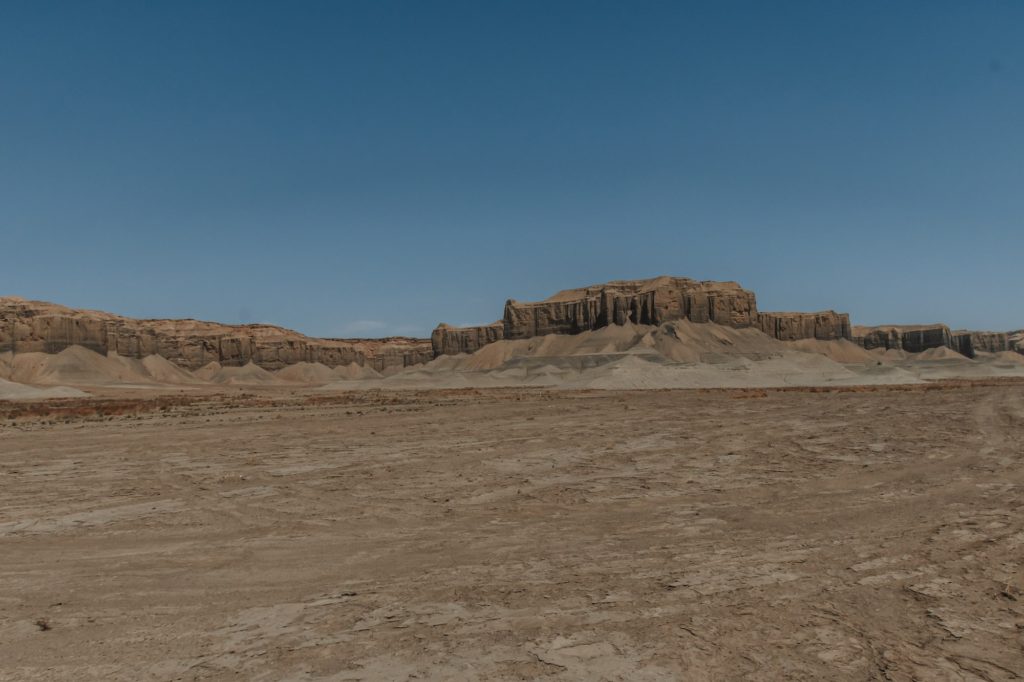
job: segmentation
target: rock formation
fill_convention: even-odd
[[[381,372],[424,363],[438,356],[474,352],[488,344],[505,339],[524,339],[550,334],[577,334],[612,325],[657,325],[678,320],[757,329],[780,341],[851,339],[866,349],[897,349],[912,353],[945,346],[972,358],[978,352],[1024,351],[1024,330],[1009,332],[952,331],[945,324],[851,327],[848,314],[835,312],[758,312],[754,293],[733,282],[698,281],[686,278],[664,276],[650,279],[618,281],[563,291],[541,302],[506,301],[502,320],[486,325],[459,328],[441,324],[433,332],[430,340],[401,337],[378,339],[316,339],[271,324],[229,325],[193,320],[138,320],[102,312],[73,309],[58,305],[15,298],[0,298],[0,351],[58,353],[71,346],[81,346],[102,354],[112,353],[137,359],[157,354],[187,369],[197,369],[215,361],[229,368],[253,363],[270,371],[301,362],[318,363],[332,367],[356,364]]]
[[[522,339],[551,334],[576,334],[612,325],[634,324],[653,325],[684,319],[699,323],[714,323],[737,328],[754,327],[779,340],[819,339],[823,340],[850,339],[851,331],[848,315],[831,311],[812,313],[758,313],[754,293],[733,282],[698,281],[686,278],[664,276],[651,279],[621,281],[562,291],[541,302],[506,301],[502,321],[479,327],[456,328],[443,324],[433,331],[432,344],[436,355],[473,352],[486,344],[502,339]]]
[[[112,353],[135,358],[159,355],[186,369],[197,369],[214,360],[224,366],[241,366],[251,362],[271,371],[298,362],[318,362],[331,367],[354,363],[382,371],[426,362],[434,357],[429,341],[400,337],[370,340],[360,339],[314,339],[290,330],[270,325],[229,325],[191,320],[138,320],[96,311],[77,310],[53,304],[12,298],[0,298],[0,351],[57,353],[72,345],[81,346],[102,354]]]
[[[872,327],[857,326],[853,328],[853,339],[866,349],[896,349],[914,353],[922,352],[931,348],[946,347],[955,349],[952,334],[948,326],[940,323],[930,325],[888,325]]]
[[[869,350],[877,348],[902,350],[911,353],[917,353],[934,348],[947,347],[970,358],[975,357],[978,352],[992,353],[1013,350],[1024,353],[1024,347],[1014,342],[1014,332],[1000,332],[961,330],[952,331],[946,324],[937,323],[929,325],[890,325],[871,327],[856,326],[853,330],[853,340]]]
[[[696,281],[688,278],[660,277],[648,280],[618,281],[577,289],[563,291],[542,302],[526,303],[508,300],[504,313],[504,337],[510,339],[527,338],[553,333],[574,334],[614,324],[620,325],[630,322],[635,324],[656,325],[672,320],[687,319],[696,322],[714,322],[733,327],[749,327],[757,324],[757,312],[754,294],[733,282]]]
[[[783,341],[791,341],[805,339],[834,340],[851,338],[851,326],[848,314],[831,311],[822,311],[813,313],[770,312],[758,314],[758,325],[763,333]]]
[[[977,352],[995,353],[1012,350],[1009,334],[1004,332],[996,332],[961,330],[952,331],[953,349],[968,357],[975,357]]]
[[[501,320],[491,324],[473,327],[453,327],[443,323],[434,330],[431,336],[431,343],[434,356],[449,355],[464,353],[473,353],[485,345],[504,338],[504,324]]]

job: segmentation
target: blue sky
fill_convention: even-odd
[[[476,323],[498,319],[505,299],[536,300],[560,289],[607,280],[668,274],[739,281],[756,292],[762,310],[843,309],[861,324],[944,321],[957,327],[1024,328],[1021,270],[1024,234],[1024,2],[815,2],[3,2],[0,39],[0,292],[131,315],[273,322],[316,335],[427,334],[437,322]]]

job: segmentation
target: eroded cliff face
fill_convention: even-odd
[[[615,324],[659,325],[664,322],[686,319],[696,322],[713,322],[733,327],[748,327],[758,324],[755,295],[733,282],[712,282],[673,277],[660,277],[648,280],[620,281],[561,292],[543,302],[527,303],[510,300],[506,303],[503,320],[505,338],[518,339],[551,334],[575,334]]]
[[[848,315],[831,311],[808,313],[758,312],[754,293],[733,282],[699,281],[687,278],[665,276],[646,280],[627,280],[562,291],[541,302],[507,301],[502,321],[478,327],[457,328],[442,324],[432,334],[432,345],[436,355],[470,353],[489,343],[502,339],[523,339],[550,334],[576,334],[612,325],[634,324],[655,326],[667,322],[683,319],[698,323],[714,323],[737,328],[755,327],[772,337],[782,340],[818,339],[827,340],[850,339],[851,331]]]
[[[430,361],[434,355],[429,340],[398,337],[379,339],[314,339],[290,330],[269,325],[230,325],[192,320],[137,320],[97,311],[77,310],[54,304],[11,298],[0,298],[0,351],[56,353],[76,344],[102,354],[112,353],[135,358],[158,354],[187,369],[197,369],[213,361],[226,366],[240,366],[252,362],[271,371],[298,362],[318,362],[332,367],[354,363],[382,371]]]
[[[488,325],[469,327],[453,327],[443,323],[434,330],[431,336],[431,343],[434,356],[449,355],[464,353],[472,353],[484,346],[504,338],[504,324],[501,320]]]
[[[945,324],[934,324],[932,325],[890,325],[871,327],[856,326],[853,331],[854,340],[868,350],[879,348],[884,349],[895,349],[913,353],[922,352],[933,348],[946,347],[955,349],[951,330]]]
[[[851,326],[848,314],[831,311],[823,311],[812,313],[772,312],[758,313],[759,328],[766,334],[781,341],[791,341],[804,339],[835,340],[851,338]]]
[[[542,302],[506,302],[503,319],[488,325],[458,328],[442,324],[435,329],[430,340],[401,337],[378,339],[316,339],[272,325],[230,325],[192,320],[138,320],[97,311],[77,310],[54,304],[0,297],[0,351],[57,353],[75,344],[103,354],[112,353],[135,358],[158,354],[187,369],[197,369],[214,361],[226,366],[240,366],[252,362],[270,371],[300,362],[317,362],[332,367],[354,363],[384,372],[427,362],[438,356],[474,352],[488,344],[505,339],[523,339],[550,334],[576,334],[611,325],[656,325],[680,319],[740,328],[751,327],[782,341],[851,339],[867,349],[897,349],[912,353],[945,346],[972,358],[978,352],[1016,351],[1024,354],[1024,330],[1009,332],[952,331],[945,324],[851,327],[848,314],[831,311],[813,312],[758,312],[754,293],[733,282],[700,281],[678,277],[660,277],[651,279],[620,281],[563,291]]]
[[[968,357],[974,357],[977,352],[994,353],[1013,350],[1010,340],[1010,334],[1005,332],[994,332],[963,330],[957,330],[952,333],[953,349]]]
[[[993,353],[1007,351],[1015,351],[1024,353],[1024,346],[1014,341],[1014,332],[999,332],[964,330],[953,331],[945,324],[936,323],[931,325],[891,325],[871,327],[856,326],[853,332],[855,341],[867,349],[897,349],[916,354],[933,348],[946,347],[971,358],[980,352]]]

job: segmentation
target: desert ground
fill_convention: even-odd
[[[9,680],[517,680],[1014,680],[1024,675],[1024,380],[992,378],[891,386],[620,391],[531,388],[318,391],[299,387],[203,387],[165,392],[96,388],[86,397],[0,402],[0,679]]]

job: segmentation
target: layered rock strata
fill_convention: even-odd
[[[888,325],[872,327],[857,326],[853,330],[853,339],[866,349],[895,349],[913,353],[921,352],[934,348],[943,347],[954,348],[953,336],[948,326],[941,324],[931,325]]]
[[[819,339],[824,340],[848,339],[852,336],[848,315],[831,311],[811,313],[758,312],[754,293],[733,282],[698,281],[686,278],[665,276],[651,279],[619,281],[563,291],[541,302],[506,301],[503,320],[490,325],[457,328],[442,324],[432,334],[432,344],[435,355],[470,353],[489,343],[502,339],[523,339],[552,334],[576,334],[608,326],[625,324],[656,325],[677,320],[687,320],[697,323],[715,323],[737,328],[754,327],[779,340]]]
[[[965,356],[973,357],[979,352],[994,353],[1014,350],[1011,345],[1009,332],[996,332],[961,330],[957,330],[952,333],[953,348]]]
[[[758,314],[758,325],[762,332],[778,340],[787,341],[806,339],[831,340],[851,339],[851,326],[848,314],[831,311],[822,311],[813,313],[769,312]]]
[[[696,322],[714,322],[733,327],[749,327],[757,324],[756,296],[733,282],[712,282],[673,277],[660,277],[651,280],[619,281],[561,292],[542,302],[526,303],[510,300],[506,303],[503,317],[505,338],[518,339],[551,334],[575,334],[615,324],[622,325],[627,323],[656,325],[669,321],[687,319]]]
[[[191,320],[138,320],[96,311],[77,310],[53,304],[12,298],[0,298],[0,351],[57,353],[74,344],[102,354],[111,353],[136,358],[157,354],[187,369],[196,369],[214,361],[226,366],[240,366],[251,362],[270,370],[301,362],[318,362],[331,367],[354,363],[372,368],[379,372],[429,361],[435,356],[428,340],[400,337],[370,340],[362,339],[314,339],[284,328],[268,325],[229,325]]]
[[[434,330],[431,336],[431,343],[434,356],[449,355],[475,352],[485,345],[500,340],[504,338],[504,324],[501,320],[491,324],[472,327],[453,327],[443,323]]]
[[[871,327],[855,327],[853,332],[855,341],[867,349],[896,349],[911,353],[917,353],[934,348],[946,347],[973,359],[978,352],[993,353],[1007,351],[1024,352],[1024,347],[1014,340],[1014,332],[999,332],[964,330],[953,331],[945,324],[936,323],[929,325],[890,325]]]
[[[270,370],[301,362],[317,362],[332,367],[355,363],[382,372],[428,362],[438,356],[474,352],[501,339],[523,339],[550,334],[576,334],[612,325],[657,325],[678,320],[718,324],[739,328],[753,327],[774,338],[785,341],[850,339],[867,349],[894,349],[914,353],[945,346],[971,358],[978,352],[994,353],[1011,350],[1024,354],[1024,330],[1009,332],[952,331],[945,324],[851,327],[848,314],[833,311],[809,312],[758,312],[754,293],[733,282],[718,282],[666,276],[651,279],[619,281],[563,291],[541,302],[506,301],[503,319],[488,325],[465,327],[437,326],[429,340],[403,337],[376,339],[317,339],[271,325],[229,325],[193,320],[138,320],[97,311],[77,310],[54,304],[0,297],[0,351],[57,353],[71,346],[82,346],[102,354],[112,353],[137,358],[158,354],[187,369],[196,369],[214,361],[226,366],[240,366],[251,362]]]

